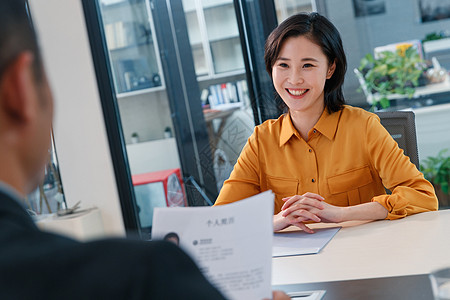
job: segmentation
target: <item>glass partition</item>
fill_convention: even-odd
[[[182,0],[186,20],[186,24],[199,86],[201,93],[201,103],[209,140],[208,153],[212,158],[213,169],[218,192],[222,186],[224,181],[228,178],[241,150],[254,127],[253,112],[251,107],[241,42],[234,4],[232,0]]]
[[[104,32],[110,57],[113,74],[115,88],[117,93],[120,94],[136,91],[143,91],[163,86],[160,62],[157,56],[157,44],[154,38],[153,24],[148,11],[146,1],[142,0],[137,1],[115,0],[101,0],[101,10],[104,27]]]
[[[63,187],[59,171],[58,161],[52,135],[52,141],[48,156],[48,161],[44,171],[43,181],[39,184],[37,188],[24,199],[24,205],[34,214],[39,215],[56,213],[60,210],[65,210],[67,206],[64,195]]]
[[[130,179],[132,186],[130,193],[134,195],[121,200],[123,206],[130,210],[130,219],[144,239],[150,239],[153,211],[154,207],[181,206],[187,205],[183,184],[183,174],[177,141],[177,131],[173,122],[172,113],[166,89],[163,69],[150,1],[142,0],[99,0],[92,6],[99,10],[100,19],[93,22],[98,22],[105,44],[99,39],[90,42],[101,52],[107,50],[108,56],[98,57],[98,61],[106,59],[109,66],[105,69],[97,69],[97,76],[106,75],[100,80],[104,90],[111,89],[107,82],[112,81],[115,89],[109,92],[114,96],[102,99],[104,107],[109,107],[109,111],[115,113],[105,113],[105,120],[116,123],[114,132],[110,138],[114,139],[115,147],[122,149],[127,165],[122,165],[126,170],[117,175],[124,185],[128,185]]]
[[[448,134],[450,127],[448,120],[450,113],[450,1],[410,0],[388,1],[384,0],[376,1],[354,0],[345,1],[317,0],[311,4],[311,9],[316,9],[331,20],[340,31],[347,57],[348,67],[344,85],[344,93],[347,103],[374,111],[411,110],[415,113],[415,120],[420,163],[422,172],[434,185],[437,192],[441,208],[450,207],[450,194],[448,189],[450,173],[450,138]],[[275,0],[279,22],[299,11],[309,11],[309,7],[302,7],[301,1]]]
[[[84,1],[94,58],[99,88],[102,93],[102,101],[113,157],[122,157],[123,161],[114,162],[122,171],[116,170],[118,185],[128,192],[127,184],[130,179],[133,186],[130,197],[121,198],[125,221],[129,228],[137,227],[144,238],[149,238],[153,209],[159,206],[208,205],[214,202],[223,183],[227,179],[238,156],[248,137],[253,131],[254,123],[235,9],[233,1],[193,1],[99,0],[94,4]]]

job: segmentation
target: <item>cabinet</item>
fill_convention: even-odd
[[[153,35],[154,29],[153,21],[149,12],[148,1],[142,0],[100,0],[100,5],[104,29],[116,93],[120,96],[153,90],[156,88],[162,89],[164,84],[161,69],[161,64],[157,49],[158,47],[157,42]]]
[[[231,107],[250,106],[247,90],[247,84],[245,78],[245,69],[234,5],[232,0],[182,0],[194,64],[195,70],[202,95],[201,99],[203,107],[216,108],[223,107],[227,109]]]
[[[212,79],[219,77],[225,77],[244,73],[244,64],[234,6],[232,0],[182,0],[185,13],[189,38],[192,49],[195,68],[199,81]]]

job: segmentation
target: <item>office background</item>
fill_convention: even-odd
[[[436,7],[424,0],[378,1],[349,0],[343,1],[211,1],[192,0],[176,1],[85,1],[29,0],[32,17],[38,31],[45,61],[56,102],[54,137],[65,197],[68,207],[81,200],[82,207],[98,206],[101,212],[106,233],[116,235],[143,229],[143,216],[136,198],[132,175],[180,168],[179,181],[185,183],[187,205],[206,205],[205,197],[213,201],[223,181],[228,175],[254,125],[279,114],[270,80],[263,67],[262,55],[265,36],[280,22],[288,16],[300,11],[317,11],[328,17],[341,32],[349,63],[344,91],[348,104],[371,108],[353,71],[367,53],[372,53],[376,47],[414,40],[425,40],[430,33],[441,38],[433,49],[443,68],[450,69],[449,19],[442,7]],[[426,95],[426,99],[408,100],[416,114],[420,159],[437,155],[440,150],[450,147],[450,142],[444,133],[450,129],[446,123],[450,91],[444,89]]]

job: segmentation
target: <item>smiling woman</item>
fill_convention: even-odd
[[[256,127],[243,150],[230,177],[225,183],[215,205],[230,203],[269,189],[275,192],[274,230],[280,230],[292,224],[310,233],[314,232],[303,222],[339,222],[353,220],[397,219],[416,213],[437,209],[437,199],[432,186],[409,160],[381,124],[377,116],[364,110],[346,105],[342,92],[342,86],[346,70],[346,59],[339,32],[326,18],[316,13],[294,15],[280,24],[268,37],[265,49],[265,64],[278,95],[288,107],[288,112],[275,120],[269,120]],[[391,195],[386,195],[385,188],[392,191]]]
[[[303,36],[291,37],[286,40],[280,50],[279,56],[272,69],[272,75],[273,83],[277,92],[287,105],[293,122],[303,139],[308,140],[307,133],[317,121],[322,113],[324,106],[324,88],[326,80],[331,78],[336,67],[334,61],[330,63],[325,55],[319,46]],[[311,124],[302,124],[304,120],[309,120]],[[305,114],[307,116],[313,115],[316,118],[304,118]]]
[[[342,92],[342,86],[347,66],[346,58],[339,33],[335,27],[325,18],[316,13],[308,15],[310,20],[299,23],[297,19],[292,17],[287,19],[270,34],[266,42],[265,49],[265,64],[267,72],[273,79],[274,69],[278,60],[282,61],[288,59],[291,61],[300,61],[304,64],[302,68],[309,68],[317,66],[318,64],[327,69],[332,74],[327,74],[325,84],[322,88],[324,93],[324,99],[325,105],[330,112],[339,111],[345,102]],[[304,46],[301,40],[297,40],[297,43],[289,42],[292,38],[302,39],[308,43]],[[282,57],[281,50],[292,57]],[[306,16],[306,14],[300,14],[297,16]]]

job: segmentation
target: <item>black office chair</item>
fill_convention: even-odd
[[[386,112],[377,112],[376,114],[380,117],[381,123],[391,135],[398,144],[400,148],[404,150],[404,152],[416,166],[419,170],[419,163],[417,143],[415,123],[415,116],[414,112],[410,111],[390,111]]]

